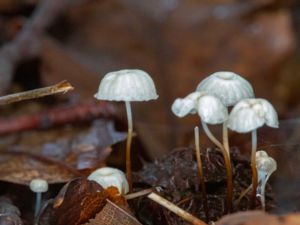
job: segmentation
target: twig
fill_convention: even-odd
[[[171,202],[162,197],[157,194],[153,192],[152,193],[148,195],[148,198],[154,201],[182,218],[187,221],[194,225],[207,225],[206,223],[180,208]]]
[[[59,125],[89,121],[96,118],[100,117],[105,118],[116,117],[118,111],[115,105],[102,101],[90,101],[78,103],[74,105],[64,105],[56,106],[46,111],[44,110],[37,112],[33,114],[7,118],[0,118],[0,135],[3,135],[33,129],[43,129]]]
[[[130,200],[140,197],[144,196],[149,194],[155,190],[155,188],[147,188],[149,189],[144,189],[144,190],[132,193],[124,196],[126,200]]]
[[[72,85],[68,82],[66,81],[62,81],[54,85],[42,88],[40,88],[23,92],[21,92],[4,96],[0,97],[0,105],[3,105],[21,101],[26,100],[38,98],[59,93],[65,93],[69,91],[74,89]]]

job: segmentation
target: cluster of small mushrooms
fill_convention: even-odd
[[[227,181],[227,193],[226,202],[228,211],[232,211],[233,191],[233,182],[228,135],[228,128],[239,133],[246,133],[251,132],[252,136],[251,169],[252,167],[252,184],[249,186],[248,191],[252,189],[252,199],[255,200],[257,196],[261,199],[262,207],[265,208],[265,185],[270,176],[276,169],[276,162],[263,151],[256,152],[257,148],[257,129],[261,127],[265,124],[270,127],[278,128],[278,117],[276,112],[271,103],[264,99],[260,98],[255,98],[253,88],[249,82],[237,74],[230,72],[216,72],[200,82],[195,91],[189,94],[185,97],[176,99],[172,106],[172,112],[179,117],[183,117],[189,114],[198,114],[204,131],[208,138],[215,144],[222,154],[224,159],[226,169]],[[124,195],[132,191],[131,148],[133,128],[132,114],[130,102],[135,101],[146,101],[153,100],[158,98],[153,80],[146,72],[136,69],[127,69],[108,73],[104,77],[100,83],[98,91],[95,96],[98,100],[117,101],[121,101],[125,102],[128,124],[128,131],[126,149],[126,175],[121,171],[117,169],[108,167],[98,169],[91,174],[87,179],[95,181],[105,188],[112,186],[117,187],[120,194]],[[196,125],[194,132],[195,132],[195,148],[199,174],[204,201],[204,207],[207,207],[204,181],[200,154],[199,133],[199,129]],[[148,197],[153,200],[158,202],[181,216],[187,220],[193,221],[196,219],[180,209],[155,193],[151,193]],[[47,191],[46,184],[40,180],[34,180],[30,185],[31,189],[37,193],[37,199],[36,214],[40,206],[40,199],[41,192]],[[213,135],[208,126],[221,124],[223,137],[221,142]]]

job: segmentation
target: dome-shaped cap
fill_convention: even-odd
[[[88,180],[91,180],[96,182],[102,186],[103,188],[107,188],[112,186],[117,188],[118,189],[120,194],[124,195],[128,193],[129,191],[129,185],[125,174],[120,170],[114,168],[108,167],[105,167],[98,169],[93,172],[88,176]]]
[[[100,83],[98,91],[94,96],[96,98],[100,100],[119,101],[146,101],[151,100],[159,98],[158,97],[154,83],[151,77],[144,71],[136,69],[126,69],[123,70],[107,73],[103,78]]]
[[[279,125],[277,113],[272,105],[267,100],[263,99],[244,99],[234,106],[229,116],[228,124],[227,124],[230,129],[240,133],[246,133],[254,130],[266,124],[266,125],[277,129]]]
[[[48,182],[46,180],[42,179],[34,179],[30,182],[29,186],[31,190],[32,191],[37,193],[41,193],[49,191],[48,190]]]
[[[200,97],[197,104],[198,113],[201,118],[205,123],[215,125],[213,124],[218,124],[222,123],[228,119],[228,113],[227,109],[219,99],[213,96],[207,95]]]
[[[267,152],[263,150],[258,150],[260,151],[256,151],[256,159],[260,158],[264,158],[269,156],[268,155]]]
[[[200,92],[194,92],[184,97],[186,98],[177,98],[172,105],[171,109],[174,114],[179,117],[183,117],[189,114],[195,114],[197,111],[197,101],[200,97],[204,95],[204,93]]]
[[[232,106],[241,100],[247,98],[254,98],[254,92],[252,87],[250,83],[242,77],[232,72],[228,72],[224,71],[225,72],[216,72],[209,76],[199,83],[196,90],[199,91],[203,91],[210,95],[213,95],[221,100],[222,103],[226,106]]]
[[[267,174],[272,174],[277,168],[277,164],[275,160],[271,157],[267,156],[268,157],[262,157],[256,158],[256,164],[257,170],[261,171]]]

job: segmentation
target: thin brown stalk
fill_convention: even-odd
[[[23,92],[21,92],[4,96],[0,97],[0,105],[4,105],[16,102],[32,99],[40,98],[45,96],[52,95],[60,93],[65,93],[69,91],[74,89],[72,85],[68,82],[66,81],[62,81],[54,85],[42,88],[40,88]]]

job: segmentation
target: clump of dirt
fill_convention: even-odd
[[[143,169],[134,175],[135,186],[145,187],[148,186],[162,188],[160,194],[180,207],[200,218],[208,222],[217,220],[224,215],[226,204],[225,205],[226,191],[226,176],[223,157],[221,153],[216,149],[206,149],[202,151],[201,156],[203,164],[203,169],[209,209],[209,218],[205,218],[202,195],[199,182],[195,152],[193,148],[179,148],[172,151],[164,157],[151,163],[145,163]],[[237,200],[243,190],[245,190],[251,183],[251,171],[249,157],[242,156],[237,148],[232,148],[231,151],[234,185],[234,211],[242,211],[250,209],[250,192],[237,204]],[[131,206],[135,211],[137,217],[142,223],[148,225],[152,224],[159,225],[164,225],[168,224],[177,225],[182,225],[187,223],[175,215],[145,197],[131,201]],[[267,190],[267,210],[274,209],[274,201],[270,187],[268,185]],[[260,209],[259,201],[257,201],[254,209]]]

